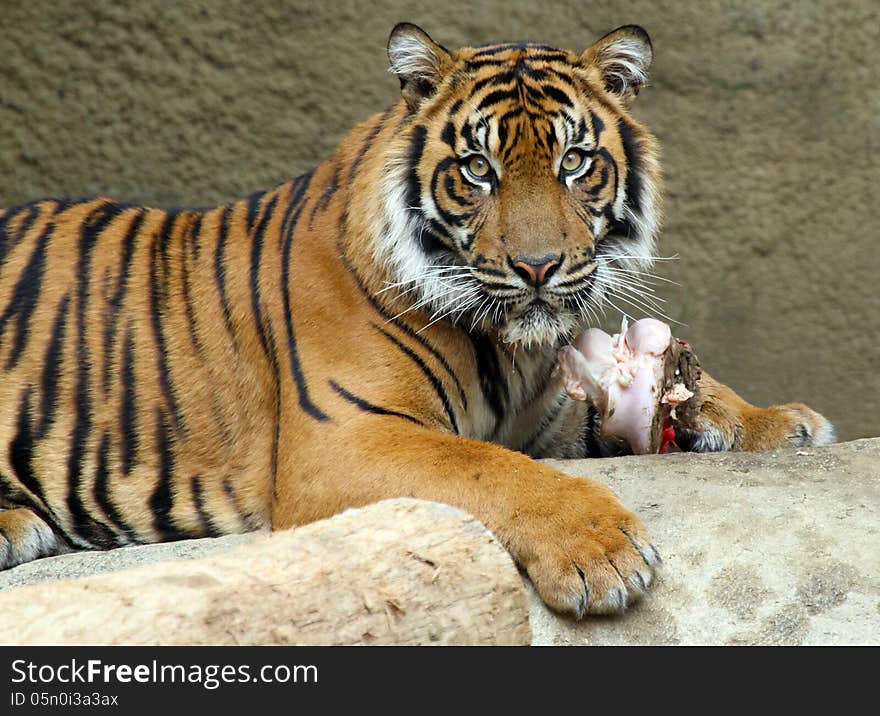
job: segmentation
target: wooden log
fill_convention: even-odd
[[[520,576],[506,551],[474,517],[445,505],[408,499],[386,501],[286,532],[262,535],[253,543],[216,557],[184,561],[162,562],[110,574],[21,587],[0,592],[0,640],[7,645],[255,645],[460,644],[521,645],[531,641],[527,601]]]

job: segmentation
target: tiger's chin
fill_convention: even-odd
[[[520,311],[512,314],[499,330],[500,339],[505,343],[519,345],[527,349],[557,346],[564,338],[569,340],[578,327],[578,323],[571,314],[561,314],[543,302],[536,302],[530,304]]]

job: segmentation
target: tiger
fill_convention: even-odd
[[[449,51],[414,24],[400,23],[391,32],[386,51],[401,93],[389,108],[353,128],[328,159],[303,176],[207,210],[151,208],[107,199],[41,199],[0,213],[0,568],[61,553],[263,530],[284,530],[387,498],[410,497],[447,503],[475,515],[504,547],[550,608],[573,617],[621,612],[648,592],[662,560],[641,520],[601,483],[567,475],[539,459],[607,455],[595,406],[567,398],[552,370],[558,348],[594,323],[595,310],[653,262],[661,223],[662,180],[656,139],[630,112],[635,98],[647,83],[654,48],[645,29],[631,24],[609,32],[581,53],[532,42],[490,44]],[[704,372],[698,427],[678,439],[692,451],[752,450],[825,444],[835,439],[831,422],[801,403],[758,409]]]

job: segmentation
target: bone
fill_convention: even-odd
[[[692,400],[697,392],[699,364],[688,344],[673,337],[669,325],[654,319],[642,319],[628,326],[625,318],[620,332],[612,336],[599,329],[590,329],[580,336],[573,345],[562,347],[554,374],[560,378],[565,391],[572,399],[593,401],[602,416],[602,436],[625,439],[634,454],[665,452],[672,433],[667,429],[686,416],[690,418],[698,407],[698,399]]]

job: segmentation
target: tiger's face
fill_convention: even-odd
[[[533,346],[553,345],[583,329],[616,286],[630,287],[652,260],[658,221],[659,174],[652,136],[629,116],[627,108],[645,79],[652,52],[646,34],[639,28],[620,28],[581,55],[531,43],[495,45],[448,52],[413,25],[402,25],[393,31],[388,51],[411,114],[387,166],[384,183],[386,225],[377,255],[392,267],[393,283],[434,320],[451,319],[471,329],[493,333],[503,341]]]

